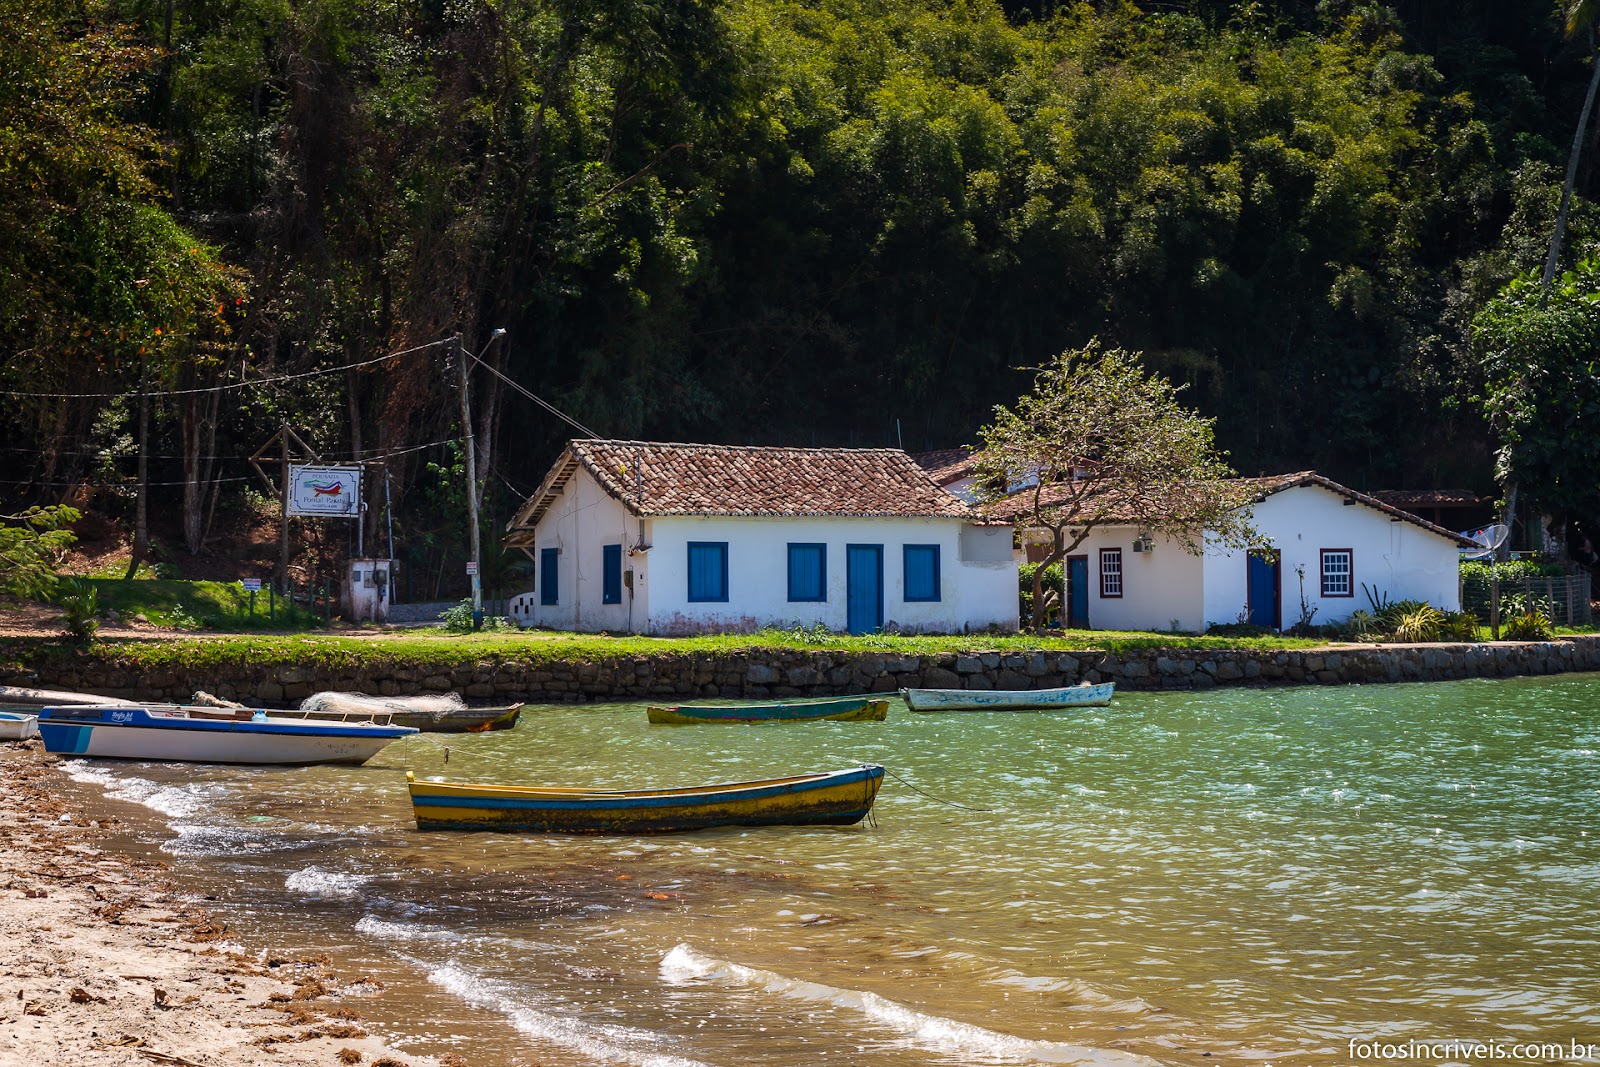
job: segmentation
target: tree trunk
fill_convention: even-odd
[[[181,422],[184,472],[182,519],[186,548],[191,555],[198,555],[202,550],[207,526],[206,515],[206,502],[216,466],[214,447],[221,397],[220,380],[217,386],[205,393],[189,394],[183,398]]]
[[[1548,288],[1556,273],[1563,241],[1571,195],[1575,184],[1584,135],[1600,81],[1600,50],[1591,56],[1592,73],[1571,148],[1555,224],[1545,266],[1541,278],[1541,289]]]
[[[139,450],[137,468],[138,483],[135,510],[135,526],[130,560],[124,579],[131,579],[135,577],[141,564],[148,554],[149,546],[147,518],[148,476],[148,419],[149,399],[145,376],[141,374],[139,405]]]
[[[1518,490],[1518,485],[1514,482],[1508,485],[1506,491],[1506,502],[1502,520],[1508,531],[1506,539],[1496,553],[1496,559],[1503,561],[1509,559],[1511,535],[1514,528]]]
[[[1032,616],[1030,622],[1030,629],[1036,633],[1043,630],[1048,609],[1043,590],[1043,584],[1047,568],[1063,559],[1068,550],[1064,542],[1064,529],[1052,530],[1053,546],[1051,554],[1044,560],[1037,564],[1033,578],[1033,593]]]

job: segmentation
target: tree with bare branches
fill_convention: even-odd
[[[1030,628],[1042,629],[1055,591],[1044,588],[1045,568],[1063,559],[1101,525],[1137,526],[1143,534],[1168,536],[1196,555],[1208,544],[1247,549],[1257,539],[1247,513],[1252,490],[1237,481],[1214,442],[1214,422],[1179,404],[1179,386],[1143,370],[1137,354],[1092,343],[1079,350],[1068,350],[1037,370],[1032,390],[1011,407],[996,406],[993,421],[979,431],[983,447],[975,466],[987,512],[1014,521],[1021,531],[1047,533],[1051,550],[1035,571]]]

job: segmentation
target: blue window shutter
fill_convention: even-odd
[[[693,602],[728,602],[728,542],[688,542],[688,601]]]
[[[622,546],[618,544],[603,546],[602,589],[602,604],[620,604],[622,600]]]
[[[826,580],[826,545],[819,543],[790,543],[788,547],[788,601],[793,602],[823,602],[827,601]]]
[[[540,588],[540,604],[545,605],[555,605],[559,603],[558,594],[559,548],[543,548],[540,554],[541,563],[539,580]]]
[[[936,602],[941,600],[939,545],[904,545],[904,599],[908,602]]]

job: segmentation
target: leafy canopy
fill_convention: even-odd
[[[1503,485],[1515,484],[1547,513],[1600,514],[1600,487],[1594,474],[1600,467],[1600,260],[1586,259],[1541,291],[1537,270],[1513,280],[1473,318],[1472,338],[1482,360],[1485,387],[1479,401],[1497,439],[1496,476]]]

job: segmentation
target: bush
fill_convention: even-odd
[[[452,633],[473,633],[473,607],[472,600],[468,598],[445,610],[439,617],[444,621],[446,630]],[[510,618],[484,615],[481,628],[484,632],[516,628],[516,623]]]
[[[1442,638],[1458,641],[1477,641],[1482,623],[1475,613],[1466,610],[1443,613],[1443,623],[1440,630]]]
[[[64,625],[67,637],[80,644],[87,644],[92,641],[99,625],[99,600],[98,589],[93,583],[80,579],[72,579],[63,583],[64,591],[58,602],[64,610]]]
[[[1557,577],[1566,573],[1560,565],[1529,560],[1511,560],[1493,565],[1503,589],[1509,584],[1518,583],[1528,578],[1539,577]],[[1483,561],[1461,561],[1459,570],[1464,601],[1486,601],[1491,597],[1492,581],[1491,563]]]
[[[1537,611],[1523,611],[1510,617],[1502,628],[1502,637],[1507,640],[1524,641],[1550,640],[1552,633],[1552,627],[1549,619]]]
[[[1212,623],[1205,630],[1206,636],[1243,637],[1265,637],[1278,636],[1277,631],[1270,627],[1242,622],[1235,623]]]
[[[1400,617],[1393,630],[1393,636],[1396,641],[1408,643],[1433,642],[1438,640],[1446,620],[1444,614],[1430,605],[1425,604],[1407,612]]]

